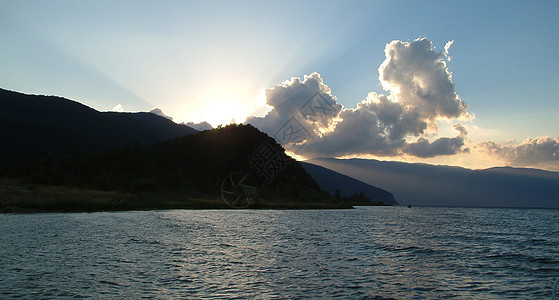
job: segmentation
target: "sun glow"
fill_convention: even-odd
[[[224,87],[208,87],[205,91],[198,94],[196,105],[182,108],[185,113],[185,122],[194,122],[196,123],[205,121],[211,124],[214,128],[220,125],[226,125],[232,123],[242,123],[250,116],[264,116],[271,108],[266,103],[266,97],[263,89],[257,90],[253,88],[249,87],[242,89],[237,86],[228,86]],[[193,106],[197,108],[194,112],[192,109]]]
[[[243,111],[239,100],[237,99],[225,97],[220,99],[213,100],[208,104],[204,110],[204,117],[203,119],[209,123],[214,127],[216,127],[220,125],[224,125],[237,122],[242,122],[246,117],[246,113]]]
[[[208,122],[214,127],[221,125],[226,125],[232,123],[239,123],[244,121],[253,108],[251,107],[254,105],[253,101],[249,101],[250,97],[244,93],[233,89],[221,89],[210,92],[207,96],[203,97],[202,102],[201,114],[203,120]]]

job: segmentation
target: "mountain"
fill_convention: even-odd
[[[350,207],[357,204],[364,205],[364,198],[336,198],[321,190],[319,186],[298,162],[284,153],[284,149],[273,139],[252,126],[232,124],[230,125],[141,147],[128,147],[83,155],[70,158],[53,159],[25,169],[22,173],[22,177],[25,181],[41,185],[73,187],[96,191],[107,191],[140,195],[156,195],[150,198],[166,198],[181,199],[195,197],[213,200],[219,199],[223,187],[229,184],[231,174],[244,174],[234,180],[245,176],[243,183],[258,193],[259,202],[255,203],[255,207],[334,208]],[[224,202],[220,200],[210,208],[224,207]],[[236,194],[239,186],[228,190]],[[243,186],[242,197],[248,192]]]
[[[88,177],[84,183],[111,190],[123,189],[132,191],[145,189],[154,190],[193,190],[218,194],[224,179],[233,172],[245,172],[251,175],[256,185],[263,186],[275,196],[298,198],[297,193],[307,190],[320,190],[318,185],[296,160],[284,154],[283,148],[267,135],[250,125],[232,125],[205,131],[195,134],[153,144],[146,147],[133,149],[114,150],[94,159],[99,162],[88,162],[76,171]],[[270,146],[274,152],[266,152],[274,154],[262,160],[260,166],[266,170],[277,169],[269,178],[259,173],[260,169],[253,167],[251,158],[263,143]]]
[[[53,96],[31,95],[0,89],[0,159],[0,164],[10,164],[18,166],[25,162],[46,156],[50,157],[62,155],[95,151],[124,146],[145,145],[181,136],[193,134],[199,131],[183,125],[177,124],[163,117],[150,113],[130,113],[100,112],[77,102],[63,98]]]
[[[391,191],[400,204],[448,206],[501,207],[559,208],[559,173],[534,169],[502,167],[482,170],[473,170],[457,167],[418,164],[361,159],[343,159],[321,158],[312,160],[308,162],[322,166],[384,189]]]
[[[272,138],[250,125],[231,125],[201,132],[151,113],[128,113],[100,112],[74,101],[54,96],[27,95],[0,89],[0,150],[0,205],[7,209],[11,205],[28,209],[51,210],[142,209],[158,207],[165,208],[196,207],[214,208],[227,207],[221,199],[225,185],[232,201],[259,193],[257,207],[308,208],[338,208],[372,204],[370,199],[363,195],[334,197],[324,191],[296,160],[286,155],[283,148]]]
[[[323,190],[327,191],[333,195],[339,190],[341,196],[349,197],[353,195],[362,193],[367,197],[368,197],[374,202],[380,202],[385,204],[394,205],[398,204],[391,193],[387,191],[368,184],[350,177],[320,166],[306,162],[301,162],[303,167],[313,178]]]

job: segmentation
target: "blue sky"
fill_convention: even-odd
[[[472,149],[480,143],[491,141],[499,144],[494,153],[501,153],[500,157],[461,154],[422,158],[399,155],[384,158],[479,167],[508,164],[556,169],[555,162],[549,159],[537,162],[513,161],[512,154],[524,140],[547,136],[553,139],[559,135],[559,75],[559,29],[559,2],[553,1],[266,1],[3,1],[0,13],[0,87],[27,93],[57,95],[73,99],[99,110],[110,110],[119,104],[127,111],[148,111],[157,106],[179,123],[208,121],[215,125],[233,119],[240,121],[252,113],[262,113],[263,90],[285,81],[317,72],[331,90],[330,94],[345,108],[353,108],[371,92],[388,94],[379,81],[379,67],[386,58],[385,49],[392,40],[408,42],[424,37],[431,41],[436,52],[442,52],[447,41],[453,41],[446,65],[452,76],[456,94],[468,105],[468,113],[476,117],[460,123],[468,129],[468,146]],[[455,136],[450,126],[440,126],[437,136]],[[556,149],[552,139],[551,152]]]

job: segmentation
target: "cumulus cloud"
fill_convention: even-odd
[[[337,116],[342,107],[337,101],[335,97],[331,95],[331,90],[328,86],[324,84],[323,80],[319,74],[315,72],[309,75],[305,75],[303,80],[297,77],[274,86],[265,90],[266,104],[274,108],[263,118],[252,117],[246,121],[248,122],[260,125],[265,131],[277,129],[287,121],[287,118],[294,117],[312,125],[319,129],[326,129],[332,124],[333,118]]]
[[[400,138],[390,138],[392,130],[388,124],[381,122],[373,107],[371,107],[371,103],[363,102],[357,108],[344,110],[339,114],[342,121],[336,124],[335,130],[319,139],[313,139],[305,146],[304,151],[307,156],[316,157],[327,155],[339,156],[355,154],[374,154],[382,156],[391,156],[398,155],[398,149],[402,147],[406,142]]]
[[[353,108],[343,108],[318,72],[307,75],[302,79],[296,77],[265,90],[266,104],[270,109],[264,117],[249,117],[245,122],[250,123],[277,139],[285,148],[308,158],[324,156],[345,156],[367,154],[379,156],[410,156],[425,158],[469,152],[468,130],[463,124],[454,123],[459,120],[470,120],[474,117],[467,111],[468,106],[456,92],[451,73],[446,66],[451,59],[449,51],[454,41],[447,42],[442,51],[436,52],[431,41],[423,37],[410,42],[393,41],[386,45],[384,61],[378,69],[380,82],[387,94],[371,93]],[[518,144],[501,144],[491,141],[481,143],[474,146],[477,150],[507,161],[514,165],[559,165],[559,138],[540,137],[526,140]],[[456,137],[440,137],[437,124],[450,124],[458,132]]]
[[[159,108],[154,108],[148,112],[150,112],[150,113],[166,118],[170,120],[173,120],[173,118],[164,114],[162,110]]]
[[[518,144],[502,145],[493,141],[482,142],[476,146],[487,153],[505,160],[515,165],[535,165],[548,162],[559,162],[559,137],[554,138],[546,137],[529,138]]]
[[[263,117],[250,117],[244,122],[248,123],[273,136],[286,147],[294,143],[296,147],[301,146],[316,137],[321,137],[330,131],[343,106],[331,95],[331,89],[325,84],[319,73],[313,73],[305,76],[303,80],[297,77],[265,90],[266,104],[273,108]]]
[[[273,136],[289,150],[300,150],[302,155],[309,157],[324,156],[337,156],[359,154],[372,154],[380,156],[393,156],[405,154],[420,157],[431,157],[439,155],[449,155],[464,151],[464,141],[467,131],[462,125],[457,124],[453,127],[461,134],[457,137],[440,138],[432,142],[423,137],[429,129],[431,134],[437,133],[436,121],[440,119],[454,120],[470,118],[466,105],[456,93],[451,75],[444,60],[448,55],[448,49],[452,43],[448,44],[443,52],[436,52],[432,44],[428,39],[423,38],[410,42],[394,41],[388,44],[385,50],[386,58],[378,70],[380,82],[389,95],[372,93],[354,108],[345,108],[341,105],[318,73],[313,73],[301,79],[295,78],[265,90],[267,105],[273,108],[263,117],[252,117],[245,121]],[[411,143],[407,140],[415,137],[416,141]]]
[[[421,38],[411,42],[393,41],[386,46],[385,51],[386,58],[379,68],[379,79],[384,89],[388,91],[405,107],[412,107],[418,110],[422,118],[431,121],[437,118],[470,118],[466,110],[467,106],[455,92],[455,86],[452,80],[452,75],[448,70],[444,58],[447,54],[436,52],[431,41],[425,38]]]

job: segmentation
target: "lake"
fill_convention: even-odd
[[[551,299],[552,284],[559,276],[559,209],[449,208],[424,207],[360,207],[350,210],[186,210],[84,213],[0,214],[0,298],[163,298],[255,298],[259,299],[306,298],[379,299],[404,298],[422,299],[443,298],[500,299]]]

